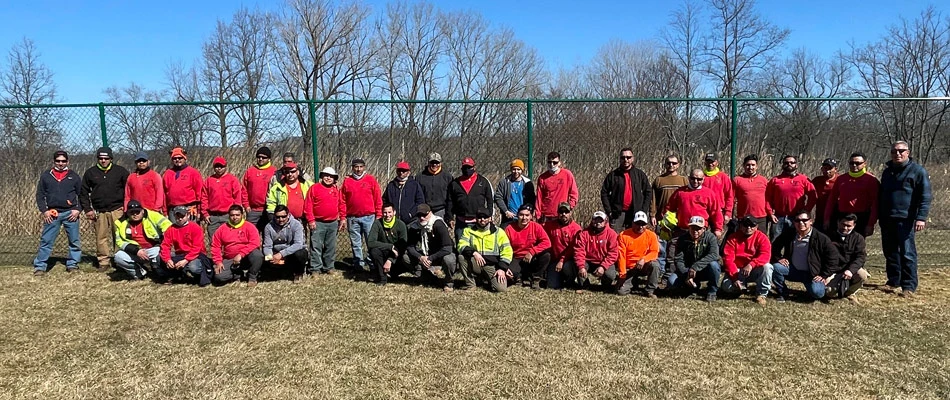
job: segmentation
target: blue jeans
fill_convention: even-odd
[[[880,220],[882,247],[886,262],[887,285],[894,287],[899,287],[907,291],[916,291],[918,284],[918,272],[917,253],[914,228],[916,221],[910,218],[905,219],[883,218]]]
[[[717,262],[712,262],[701,270],[697,271],[694,281],[697,285],[697,289],[700,283],[705,282],[707,283],[708,293],[715,293],[718,291],[719,281],[721,274],[721,265]],[[685,285],[688,278],[687,273],[677,273],[668,274],[668,281],[669,287],[675,287],[678,281],[681,285]]]
[[[311,230],[310,237],[311,241],[310,250],[311,273],[316,272],[327,272],[334,269],[339,226],[339,221],[325,222],[318,222],[316,224],[316,229]]]
[[[769,237],[770,241],[774,241],[785,229],[793,229],[792,216],[776,216],[778,221],[778,222],[771,225]]]
[[[366,258],[363,251],[363,238],[366,237],[368,238],[373,225],[376,219],[374,214],[361,217],[347,217],[347,226],[349,237],[352,247],[354,261],[353,266],[361,266]]]
[[[779,263],[775,263],[772,279],[778,294],[783,297],[787,297],[787,288],[786,281],[798,282],[804,285],[807,293],[811,298],[816,300],[825,298],[826,288],[823,282],[814,282],[810,271],[803,271],[787,267]]]
[[[114,255],[114,260],[117,268],[123,270],[131,277],[135,279],[141,279],[145,277],[145,271],[139,270],[145,266],[137,264],[135,259],[124,251],[120,250]],[[155,272],[160,262],[159,258],[160,246],[156,246],[144,250],[147,252],[149,269]]]
[[[659,239],[659,252],[657,262],[659,263],[660,273],[661,277],[665,275],[666,271],[667,257],[667,247],[668,243],[665,240]]]
[[[748,277],[742,278],[740,273],[740,277],[735,281],[729,278],[723,279],[720,285],[720,289],[725,292],[734,293],[739,293],[740,289],[737,282],[756,282],[756,294],[760,296],[767,296],[772,283],[773,271],[773,265],[767,263],[760,267],[753,268]]]
[[[53,246],[56,239],[59,234],[61,227],[65,227],[68,239],[69,254],[66,263],[66,269],[73,269],[77,268],[81,257],[81,250],[79,220],[73,221],[68,221],[70,212],[67,210],[62,212],[51,222],[43,226],[41,234],[40,245],[36,257],[33,262],[34,270],[41,271],[46,271],[48,267],[47,263],[52,251]]]

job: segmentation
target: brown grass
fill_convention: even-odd
[[[649,300],[592,293],[534,292],[519,288],[501,296],[483,291],[449,293],[415,285],[393,284],[382,288],[336,276],[322,276],[296,286],[284,281],[265,282],[251,291],[241,285],[212,288],[108,280],[106,275],[88,272],[75,276],[57,270],[44,279],[34,279],[26,268],[0,268],[0,398],[216,398],[220,399],[295,398],[577,398],[947,398],[950,394],[947,321],[950,316],[950,271],[924,270],[918,298],[907,301],[878,291],[860,291],[860,306],[837,300],[829,304],[771,303],[763,309],[747,299],[724,300],[712,305],[684,299]],[[883,271],[873,271],[873,283],[882,283]]]

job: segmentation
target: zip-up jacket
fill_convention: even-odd
[[[674,256],[674,260],[676,272],[682,274],[686,273],[690,269],[698,272],[707,267],[710,263],[718,261],[720,257],[718,240],[714,234],[707,229],[698,241],[694,241],[689,234],[681,235],[678,239]]]
[[[388,202],[394,206],[397,215],[399,219],[408,224],[414,219],[416,214],[418,205],[423,204],[425,199],[422,187],[414,178],[410,176],[401,188],[395,178],[388,183],[383,196]]]
[[[256,164],[249,167],[242,178],[242,183],[247,193],[250,210],[257,211],[261,211],[265,210],[268,191],[270,187],[270,182],[276,170],[272,164],[268,163],[266,168],[259,168]]]
[[[367,173],[363,177],[358,180],[351,176],[344,178],[341,189],[346,205],[347,217],[362,217],[370,215],[374,215],[376,219],[382,218],[382,195],[379,184],[375,177]]]
[[[226,173],[219,177],[210,176],[206,179],[202,188],[201,205],[201,213],[206,219],[210,214],[221,215],[226,214],[231,206],[236,204],[241,205],[247,210],[249,206],[247,192],[235,176],[229,173]]]
[[[406,249],[408,254],[417,259],[426,254],[422,251],[424,247],[422,241],[426,241],[425,246],[428,250],[428,257],[433,260],[438,260],[448,255],[453,253],[455,244],[450,235],[447,224],[441,219],[434,222],[431,233],[426,231],[416,220],[407,225],[409,247]]]
[[[844,174],[838,177],[826,201],[826,205],[823,209],[824,214],[818,216],[827,221],[831,221],[836,212],[845,213],[858,213],[869,212],[868,226],[860,228],[873,227],[877,221],[880,184],[876,177],[868,172],[857,178],[853,178],[848,174]]]
[[[551,241],[544,229],[538,222],[530,221],[526,227],[521,230],[517,222],[510,224],[504,229],[513,249],[513,257],[520,259],[529,254],[533,256],[543,252],[551,248]]]
[[[860,234],[853,232],[847,235],[843,235],[836,231],[829,235],[829,238],[840,254],[839,263],[838,262],[839,271],[832,271],[835,273],[846,270],[850,270],[855,277],[858,273],[858,270],[864,267],[866,260],[866,239]]]
[[[620,278],[625,278],[627,271],[633,267],[638,261],[643,260],[647,262],[653,261],[657,259],[659,254],[659,243],[658,238],[655,233],[646,228],[642,233],[637,233],[631,228],[623,231],[618,237],[618,272]]]
[[[310,187],[304,202],[304,217],[307,222],[313,221],[318,222],[329,222],[341,220],[345,220],[346,214],[346,206],[342,194],[336,185],[326,186],[322,183],[316,183]]]
[[[205,254],[204,233],[200,225],[190,220],[185,226],[173,225],[166,230],[161,244],[160,257],[163,262],[171,261],[172,255],[171,248],[175,248],[175,255],[182,255],[186,261],[190,262],[198,258],[200,254]]]
[[[569,170],[562,167],[556,175],[549,170],[539,176],[537,180],[536,211],[536,217],[557,217],[557,210],[558,204],[565,201],[569,203],[572,209],[575,208],[579,200],[579,191],[573,173]]]
[[[146,239],[157,245],[163,241],[163,234],[173,225],[168,219],[156,211],[146,209],[141,223]],[[135,241],[131,236],[129,216],[125,215],[114,222],[114,231],[116,247],[133,256],[140,248],[140,244]]]
[[[580,231],[577,235],[573,249],[575,262],[578,268],[585,268],[586,262],[590,262],[607,268],[617,262],[619,254],[618,235],[612,229],[606,228],[602,231],[598,233],[589,228]]]
[[[907,218],[922,222],[927,220],[932,200],[931,186],[928,173],[923,167],[910,158],[904,165],[897,165],[890,161],[886,163],[886,167],[882,174],[879,195],[879,217],[900,218]]]
[[[650,210],[653,194],[652,186],[646,174],[640,169],[633,167],[629,170],[624,170],[618,167],[606,175],[600,191],[600,198],[605,211],[613,218],[625,211],[630,215],[626,218],[632,222],[633,216],[638,210],[650,215]],[[629,208],[623,210],[623,203],[626,187],[627,176],[632,186],[632,196]]]
[[[487,263],[496,265],[500,270],[507,270],[513,257],[513,250],[510,242],[504,230],[499,229],[491,224],[485,229],[479,230],[472,226],[465,228],[458,244],[459,253],[466,257],[470,257],[476,252],[481,254]]]
[[[816,229],[812,229],[808,243],[807,252],[807,262],[809,271],[812,276],[820,276],[825,279],[843,269],[838,266],[841,256],[838,250],[827,236]],[[772,247],[772,259],[774,263],[781,259],[792,260],[793,252],[793,244],[798,234],[795,229],[786,229],[776,239]]]
[[[212,260],[216,263],[221,263],[225,259],[232,259],[240,254],[243,258],[255,250],[261,247],[261,237],[256,227],[252,224],[242,220],[239,226],[235,227],[228,223],[223,225],[213,234],[211,247],[212,253]]]
[[[408,245],[408,230],[406,224],[396,217],[393,227],[389,229],[384,228],[382,219],[377,219],[373,224],[368,239],[368,248],[379,248],[384,250],[388,254],[388,258],[392,258],[391,250],[395,248],[401,254],[405,251]]]
[[[276,252],[285,257],[305,248],[306,239],[304,235],[304,231],[302,223],[291,215],[286,224],[281,226],[274,220],[267,224],[264,231],[263,240],[263,254],[266,256],[273,256]]]
[[[166,192],[166,200],[169,210],[174,206],[183,205],[193,205],[199,203],[203,186],[203,179],[201,173],[191,165],[187,165],[178,172],[176,178],[176,171],[170,168],[163,173],[163,181]]]
[[[424,202],[431,207],[432,211],[439,211],[447,209],[447,199],[449,186],[454,179],[452,175],[443,169],[439,173],[434,175],[427,168],[415,177],[424,191]]]
[[[287,205],[288,191],[284,182],[278,182],[270,186],[266,201],[266,207],[265,209],[267,213],[273,213],[277,205]],[[301,192],[304,194],[305,198],[312,184],[306,181],[300,180],[298,182],[301,187]]]
[[[548,220],[543,226],[551,241],[552,257],[553,263],[574,260],[574,247],[577,236],[582,229],[579,224],[573,221],[566,225],[561,225],[559,221],[555,220]]]
[[[125,201],[124,192],[129,174],[126,169],[114,163],[106,170],[101,170],[96,164],[84,172],[80,196],[80,202],[84,212],[92,211],[107,212],[124,208]]]
[[[688,222],[691,217],[696,216],[700,216],[707,220],[711,230],[716,231],[723,229],[723,225],[720,201],[717,194],[704,186],[697,189],[693,189],[688,186],[676,190],[666,205],[666,210],[675,213],[677,217],[677,226],[682,229],[688,229]]]
[[[161,176],[150,168],[144,171],[135,171],[129,175],[126,183],[124,204],[127,205],[129,201],[134,200],[139,201],[143,208],[157,211],[164,214],[168,211],[166,207],[164,183]]]
[[[772,254],[772,246],[766,234],[759,230],[755,230],[752,236],[747,236],[741,232],[736,232],[732,234],[726,239],[723,251],[723,267],[729,279],[735,280],[737,278],[739,269],[751,264],[753,268],[760,268],[769,262]]]
[[[516,214],[518,210],[509,210],[508,206],[511,195],[511,187],[512,183],[510,174],[498,181],[494,195],[494,202],[503,216],[508,210]],[[522,179],[523,185],[521,194],[522,196],[522,204],[527,205],[534,206],[536,202],[536,194],[534,184],[527,176],[522,175]]]
[[[72,170],[68,170],[66,175],[61,182],[52,175],[52,168],[41,174],[37,185],[36,196],[36,205],[40,212],[45,212],[51,209],[59,211],[72,210],[81,210],[80,201],[79,199],[81,190],[81,179],[77,173]]]
[[[493,210],[493,199],[494,201],[493,189],[487,178],[480,174],[476,174],[475,181],[472,185],[470,191],[466,192],[461,182],[465,177],[460,176],[453,180],[449,186],[445,219],[451,221],[453,218],[465,220],[474,220],[477,210],[481,208],[485,208],[489,210]]]

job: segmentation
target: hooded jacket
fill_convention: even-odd
[[[286,224],[282,226],[278,224],[276,219],[268,223],[264,229],[262,253],[266,256],[272,256],[276,253],[280,253],[283,258],[291,255],[296,252],[305,248],[306,240],[302,223],[291,215],[288,215],[288,220]]]
[[[574,260],[578,268],[585,268],[586,263],[590,262],[607,268],[615,264],[618,260],[619,254],[618,234],[608,227],[598,233],[591,228],[585,229],[579,232],[575,241],[574,248]]]

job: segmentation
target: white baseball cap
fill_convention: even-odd
[[[649,224],[649,220],[646,213],[642,211],[638,211],[634,216],[633,223],[642,222],[645,224]]]

